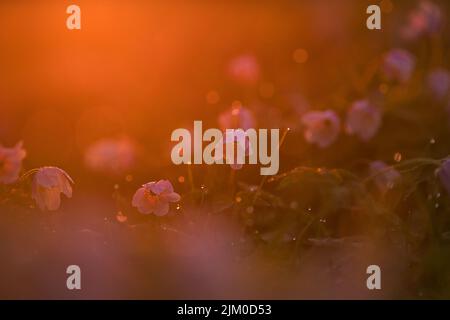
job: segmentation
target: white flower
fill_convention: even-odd
[[[0,145],[0,183],[7,184],[14,183],[18,179],[21,168],[22,162],[26,155],[26,151],[22,147],[23,143],[19,142],[12,148],[6,148]]]
[[[336,140],[340,130],[340,121],[338,116],[334,112],[330,110],[325,111],[312,111],[304,114],[301,120],[302,123],[305,127],[304,136],[305,140],[309,143],[318,145],[321,149],[329,146]]]
[[[167,180],[160,180],[157,182],[150,182],[145,184],[135,192],[132,201],[132,206],[137,207],[140,213],[147,214],[153,213],[158,216],[162,216],[167,214],[169,210],[169,202],[178,202],[180,199],[180,195],[174,192],[172,184]]]
[[[57,210],[60,206],[61,201],[60,196],[61,193],[65,194],[68,198],[72,197],[72,184],[74,183],[70,176],[64,171],[56,167],[41,167],[36,173],[33,178],[32,185],[32,197],[36,202],[39,208],[44,211],[45,210],[53,211]]]
[[[346,131],[350,134],[354,134],[358,136],[361,140],[366,141],[370,140],[377,132],[381,124],[381,113],[379,109],[370,103],[366,100],[360,100],[354,102],[350,108],[347,113],[346,126]]]
[[[408,81],[411,77],[415,67],[416,61],[413,55],[407,51],[402,49],[393,49],[384,55],[383,60],[382,71],[386,77],[390,80],[395,80],[404,83]]]

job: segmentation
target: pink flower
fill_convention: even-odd
[[[340,121],[338,116],[334,112],[330,110],[324,111],[312,111],[304,114],[301,120],[302,124],[305,126],[304,137],[307,142],[311,144],[315,144],[322,148],[328,147],[330,145],[337,139],[340,129]]]
[[[449,91],[450,87],[450,73],[445,69],[441,68],[437,68],[430,72],[427,78],[427,84],[429,89],[434,96],[439,100],[440,100],[446,97]]]
[[[6,148],[0,145],[0,183],[7,184],[13,183],[18,179],[21,168],[22,162],[26,155],[26,151],[22,147],[23,143],[19,142],[12,148]]]
[[[391,168],[382,161],[374,161],[370,163],[369,169],[371,175],[374,175],[374,181],[377,188],[383,193],[387,192],[388,190],[393,188],[400,178],[400,174],[396,169]]]
[[[64,171],[56,167],[41,167],[33,177],[32,186],[32,197],[36,202],[39,208],[44,211],[45,210],[53,211],[57,210],[60,206],[61,201],[60,196],[61,193],[65,194],[68,198],[72,197],[72,184],[74,183],[70,176]]]
[[[393,49],[385,54],[383,58],[382,73],[390,80],[395,80],[404,83],[408,81],[411,77],[415,67],[416,62],[414,56],[406,50],[401,49]]]
[[[218,120],[220,128],[225,131],[227,129],[241,129],[246,130],[250,128],[255,128],[255,120],[253,115],[251,111],[244,107],[238,106],[240,107],[232,107],[231,109],[227,110],[220,114]]]
[[[381,113],[379,109],[373,105],[367,100],[360,100],[354,102],[350,108],[347,113],[346,126],[346,131],[350,134],[354,134],[358,136],[361,140],[366,141],[370,140],[377,132],[381,124]]]
[[[419,37],[426,34],[433,34],[437,32],[441,29],[443,17],[441,9],[436,5],[429,1],[421,1],[418,7],[413,10],[409,15],[407,24],[401,31],[402,36],[406,39],[411,40],[417,39]]]
[[[140,213],[147,214],[153,213],[158,216],[162,216],[167,214],[169,210],[169,202],[178,202],[180,199],[180,195],[174,192],[172,184],[167,180],[160,180],[157,182],[150,182],[145,184],[140,188],[136,192],[133,197],[132,202],[132,206],[137,207]]]
[[[228,68],[228,72],[232,79],[233,79],[238,83],[244,85],[254,85],[258,80],[260,76],[260,68],[258,62],[254,56],[249,54],[238,56],[232,59],[229,63]]]
[[[119,139],[102,139],[94,143],[86,150],[85,157],[85,163],[91,170],[108,174],[122,174],[131,169],[135,163],[136,153],[135,145],[127,138],[123,138]]]

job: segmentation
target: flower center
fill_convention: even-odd
[[[147,201],[151,203],[152,204],[154,204],[158,202],[158,195],[156,195],[152,194],[149,190],[145,190],[145,194],[144,194]]]

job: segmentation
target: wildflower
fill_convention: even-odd
[[[387,192],[388,190],[393,188],[400,178],[401,177],[399,172],[393,168],[391,168],[382,161],[374,161],[370,163],[369,170],[370,174],[374,176],[374,181],[377,188],[383,193]]]
[[[338,116],[334,112],[330,110],[324,111],[312,111],[304,114],[301,120],[302,124],[305,126],[304,137],[308,143],[315,144],[322,148],[328,147],[330,145],[335,141],[339,133],[340,127],[340,121]]]
[[[26,155],[26,151],[22,147],[23,143],[19,142],[12,148],[6,148],[0,145],[0,183],[7,184],[13,183],[18,179],[21,168],[22,162]]]
[[[231,60],[228,66],[228,72],[232,79],[233,79],[238,83],[244,85],[254,85],[258,80],[260,76],[260,68],[258,63],[256,59],[253,55],[247,54],[235,57]]]
[[[436,5],[430,1],[421,1],[418,6],[409,14],[408,21],[405,27],[401,30],[401,34],[405,39],[412,40],[416,39],[422,35],[431,34],[437,33],[441,28],[443,19],[442,10]]]
[[[379,109],[373,105],[367,100],[360,100],[354,102],[348,111],[347,115],[346,124],[346,131],[350,134],[356,134],[361,140],[366,141],[370,140],[377,132],[381,124],[381,113]]]
[[[244,107],[241,106],[237,107],[233,107],[229,110],[227,110],[220,114],[218,120],[220,128],[225,131],[227,129],[241,129],[246,130],[255,127],[255,120],[253,115],[251,111]]]
[[[235,130],[233,134],[226,134],[224,139],[222,140],[223,144],[223,148],[225,151],[222,156],[226,163],[227,163],[226,159],[229,158],[230,166],[233,170],[240,170],[245,162],[244,157],[253,154],[252,146],[244,131],[240,130]],[[231,154],[231,150],[233,150],[233,154]]]
[[[123,138],[119,139],[102,139],[94,143],[86,150],[85,157],[85,163],[91,170],[108,174],[120,174],[124,173],[131,168],[134,164],[136,156],[136,152],[134,144],[128,138]]]
[[[140,213],[147,214],[153,213],[158,216],[162,216],[167,214],[169,210],[169,202],[176,202],[180,200],[180,195],[174,192],[172,184],[167,180],[160,180],[157,182],[150,182],[145,184],[140,188],[136,192],[133,197],[132,202],[132,206],[137,207]]]
[[[450,158],[447,158],[441,166],[437,171],[437,174],[442,184],[449,194],[450,194]]]
[[[429,89],[434,96],[439,100],[445,98],[449,91],[450,87],[450,73],[446,69],[442,68],[438,68],[431,71],[428,75],[427,80],[427,84]]]
[[[401,49],[393,49],[385,54],[383,58],[382,71],[385,76],[390,80],[395,80],[404,83],[410,79],[415,67],[416,62],[414,56],[406,50]]]
[[[61,198],[60,200],[60,193],[65,194],[68,198],[72,198],[72,187],[73,181],[67,173],[61,169],[56,167],[41,167],[36,173],[33,178],[32,185],[32,197],[36,202],[39,208],[44,211],[45,210],[54,211],[60,207]]]

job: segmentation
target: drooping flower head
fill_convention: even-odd
[[[354,102],[351,106],[347,113],[346,125],[346,129],[347,133],[357,135],[361,140],[366,141],[370,140],[377,132],[381,124],[381,113],[379,109],[375,106],[371,104],[368,100],[360,100]]]
[[[160,180],[157,182],[150,182],[145,184],[135,192],[132,201],[132,206],[137,208],[140,213],[146,214],[150,214],[152,213],[158,216],[162,216],[167,214],[169,210],[169,202],[178,202],[181,198],[179,194],[175,193],[172,184],[167,180]]]
[[[307,142],[311,144],[315,144],[321,148],[325,148],[332,144],[337,138],[340,130],[340,122],[339,118],[336,113],[330,110],[324,111],[312,111],[307,113],[303,115],[301,121],[305,128],[304,137]]]
[[[135,162],[136,158],[136,152],[135,145],[128,138],[121,138],[119,139],[102,139],[94,143],[86,150],[85,157],[85,163],[90,170],[108,174],[122,174],[131,169]]]
[[[22,142],[18,142],[13,148],[6,148],[0,145],[0,183],[7,184],[13,183],[18,179],[22,164],[22,162],[26,155],[26,151],[22,148],[23,144]]]
[[[227,70],[232,79],[238,83],[244,85],[254,85],[258,80],[260,76],[260,68],[258,63],[256,59],[253,55],[249,54],[244,54],[234,58],[229,62]]]
[[[407,51],[403,49],[396,48],[391,50],[385,54],[383,58],[382,69],[383,74],[390,80],[394,80],[403,83],[407,82],[411,77],[413,73],[415,67],[416,61],[413,55]]]
[[[450,89],[450,73],[446,69],[442,68],[438,68],[433,70],[428,74],[427,79],[427,85],[430,91],[437,100],[441,100],[447,96]]]
[[[374,161],[370,163],[369,170],[371,175],[374,175],[374,181],[376,186],[381,193],[385,193],[390,189],[392,189],[399,180],[401,176],[399,172],[393,168],[391,168],[382,161]]]
[[[35,174],[32,181],[32,197],[36,202],[38,206],[41,210],[55,211],[60,207],[61,201],[60,194],[62,193],[70,199],[72,196],[72,184],[74,183],[71,177],[62,169],[55,167],[41,167]]]

